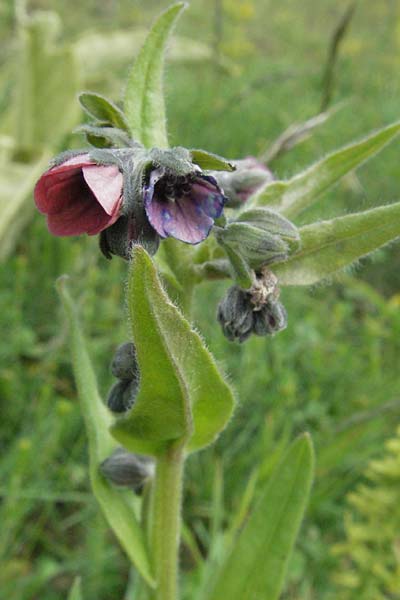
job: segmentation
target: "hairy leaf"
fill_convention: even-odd
[[[201,169],[205,170],[224,171],[234,171],[235,167],[232,163],[221,157],[212,153],[202,150],[197,149],[193,149],[189,152],[191,153],[193,163],[199,165]]]
[[[254,510],[235,542],[229,555],[216,574],[214,582],[204,598],[208,600],[220,600],[225,598],[231,600],[277,600],[282,589],[288,561],[297,535],[307,502],[313,477],[314,459],[312,444],[308,434],[298,438],[288,450],[268,481]]]
[[[102,95],[90,92],[82,92],[78,98],[83,109],[92,117],[100,121],[104,121],[109,123],[114,127],[129,132],[129,128],[124,115],[120,108]]]
[[[286,181],[276,181],[268,185],[247,203],[246,208],[250,206],[269,206],[273,207],[286,216],[291,219],[313,204],[321,194],[338,182],[343,176],[359,166],[386,146],[400,132],[400,121],[373,133],[359,142],[354,143],[331,154],[319,161],[303,172]]]
[[[300,251],[285,262],[275,265],[274,270],[279,278],[280,283],[284,285],[310,285],[330,276],[339,270],[349,265],[361,257],[394,240],[400,236],[400,202],[389,205],[378,207],[364,212],[346,215],[327,221],[322,221],[305,226],[299,229],[302,245]]]
[[[164,148],[168,147],[168,142],[162,81],[164,56],[167,42],[176,21],[185,6],[185,3],[177,3],[165,11],[157,20],[150,32],[136,60],[129,76],[125,94],[124,109],[132,136],[140,141],[147,147],[157,147]]]
[[[212,357],[197,334],[179,311],[171,302],[162,287],[152,260],[141,246],[134,246],[130,272],[128,292],[132,332],[140,371],[140,387],[136,402],[128,415],[119,418],[111,430],[115,438],[132,451],[156,455],[160,453],[172,442],[187,440],[189,450],[195,450],[209,444],[223,428],[230,417],[233,407],[232,391],[219,373]]]
[[[100,505],[107,520],[129,557],[149,585],[154,586],[149,559],[145,544],[144,535],[137,520],[131,502],[130,492],[124,492],[113,487],[101,474],[99,470],[100,463],[109,456],[116,447],[116,442],[108,432],[112,417],[98,395],[96,379],[86,348],[85,341],[80,328],[73,301],[65,285],[65,278],[61,278],[58,283],[58,288],[71,329],[71,345],[73,369],[81,407],[85,423],[89,445],[90,476],[93,492]]]
[[[128,146],[130,145],[131,141],[125,131],[113,127],[97,126],[86,124],[84,124],[75,129],[74,133],[80,133],[84,134],[91,145],[102,148]]]

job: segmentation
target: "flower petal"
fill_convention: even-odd
[[[123,177],[117,166],[113,165],[99,166],[101,165],[90,165],[82,168],[83,176],[87,184],[92,191],[96,199],[108,215],[115,215],[120,205],[119,201],[122,195]]]
[[[47,214],[49,231],[55,235],[64,236],[79,235],[83,233],[93,235],[98,233],[115,222],[119,215],[119,210],[122,203],[122,176],[116,167],[117,174],[112,166],[99,167],[91,161],[88,154],[81,154],[70,159],[61,164],[54,167],[45,172],[36,184],[34,194],[36,205],[41,212]],[[102,180],[110,187],[110,199],[108,203],[105,198],[104,191],[100,191],[101,203],[84,178],[83,169],[107,169],[106,177]],[[100,182],[99,174],[95,173],[92,179]],[[95,189],[100,189],[100,183]],[[119,192],[116,198],[116,188]],[[112,178],[113,184],[109,185]],[[109,171],[110,167],[113,171]]]
[[[145,193],[145,210],[151,224],[161,237],[173,237],[181,241],[192,244],[196,244],[204,240],[208,235],[214,223],[213,219],[221,215],[225,201],[224,197],[211,177],[202,176],[197,178],[191,187],[190,193],[174,199],[159,197],[155,188],[156,181],[160,178],[158,173],[150,179],[150,184]]]

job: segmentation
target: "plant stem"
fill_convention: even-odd
[[[157,588],[154,593],[153,600],[177,600],[178,559],[179,544],[180,538],[182,485],[184,461],[184,452],[182,446],[170,448],[165,454],[159,457],[157,461],[152,508],[151,533],[151,545],[157,583]]]

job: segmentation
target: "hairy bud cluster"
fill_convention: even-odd
[[[243,342],[252,334],[260,336],[273,335],[287,327],[287,314],[283,305],[279,300],[279,290],[276,277],[269,270],[264,269],[260,274],[250,290],[243,290],[237,285],[230,287],[227,293],[218,306],[217,317],[225,336],[231,341]]]
[[[139,382],[139,373],[134,346],[132,342],[127,342],[118,347],[111,364],[111,373],[119,380],[112,387],[108,395],[107,401],[107,405],[110,410],[115,413],[122,413],[128,411],[134,404],[137,393]]]

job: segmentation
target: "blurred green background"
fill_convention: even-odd
[[[102,518],[89,489],[86,466],[86,443],[66,347],[66,329],[53,285],[57,276],[69,272],[104,395],[112,381],[107,364],[115,346],[128,338],[123,294],[127,266],[115,258],[110,264],[99,254],[95,238],[60,239],[49,236],[43,217],[32,212],[32,187],[50,156],[63,148],[82,146],[83,140],[68,133],[81,119],[74,97],[79,86],[104,93],[118,101],[130,62],[154,16],[170,2],[157,0],[31,1],[27,4],[3,0],[0,9],[0,252],[0,399],[1,405],[0,454],[0,598],[11,600],[58,600],[66,597],[74,576],[82,575],[84,598],[102,600],[124,597],[130,567]],[[232,382],[239,399],[235,417],[216,445],[189,460],[186,479],[185,516],[196,548],[183,547],[184,599],[194,598],[199,563],[215,546],[216,538],[238,506],[245,488],[250,494],[254,481],[265,479],[295,433],[310,430],[317,448],[317,476],[311,500],[291,564],[284,598],[304,600],[400,599],[400,436],[396,434],[399,418],[400,285],[398,245],[382,250],[328,285],[307,290],[290,288],[281,293],[289,314],[289,328],[273,339],[251,339],[243,345],[228,344],[215,325],[216,306],[227,284],[206,284],[198,289],[194,321]],[[321,108],[328,51],[335,31],[350,4],[336,0],[192,0],[180,23],[167,71],[166,92],[171,143],[204,148],[231,158],[262,154],[286,127],[314,116]],[[400,6],[397,0],[360,1],[337,50],[330,106],[340,107],[313,136],[270,164],[279,178],[290,176],[325,153],[400,117]],[[372,161],[347,178],[319,202],[319,212],[330,216],[400,199],[399,142],[395,142]]]

